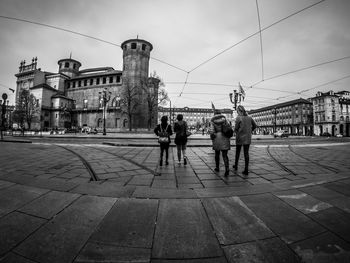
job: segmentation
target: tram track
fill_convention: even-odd
[[[73,150],[61,145],[55,144],[55,146],[57,146],[66,150],[72,153],[78,157],[82,162],[88,171],[90,175],[90,181],[99,181],[99,179],[95,172],[91,166],[86,159],[79,154]]]
[[[267,153],[271,159],[285,171],[295,176],[297,175],[296,173],[288,168],[275,158],[272,154],[270,150],[270,145],[268,145],[267,149]]]
[[[288,148],[291,152],[301,158],[305,159],[305,160],[314,164],[330,171],[336,173],[337,173],[340,171],[337,169],[326,165],[320,164],[317,162],[306,157],[305,157],[302,155],[298,153],[292,149],[291,145],[289,145]]]

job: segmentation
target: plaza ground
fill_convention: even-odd
[[[221,172],[214,172],[214,154],[208,138],[195,135],[189,142],[188,153],[189,165],[178,165],[174,146],[170,148],[169,165],[159,167],[159,150],[153,135],[77,136],[16,137],[5,136],[5,141],[0,142],[0,262],[213,262],[350,262],[350,141],[345,138],[292,138],[275,140],[267,137],[255,138],[251,147],[249,176],[242,176],[243,155],[237,172],[231,169],[229,177],[224,177],[224,168],[221,162]],[[234,146],[229,153],[231,165],[235,154]]]

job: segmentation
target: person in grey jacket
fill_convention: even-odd
[[[228,176],[229,174],[229,167],[228,150],[230,150],[230,138],[225,136],[222,131],[222,126],[227,123],[225,116],[221,114],[220,110],[215,110],[215,115],[212,117],[211,122],[211,127],[210,134],[212,141],[213,148],[215,151],[215,162],[216,166],[214,170],[219,173],[220,159],[220,153],[221,151],[225,167],[225,172],[224,176]]]
[[[242,173],[245,175],[248,175],[249,157],[249,148],[251,143],[252,133],[257,126],[255,122],[252,117],[248,116],[247,112],[243,106],[239,105],[237,108],[237,112],[238,116],[237,116],[235,124],[235,128],[234,130],[236,134],[236,147],[235,164],[233,165],[233,169],[237,171],[240,154],[240,152],[243,145],[245,164],[245,168]]]

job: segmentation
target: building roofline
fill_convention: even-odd
[[[55,89],[49,85],[45,83],[40,83],[42,84],[39,84],[35,86],[28,88],[32,90],[35,89],[40,89],[40,88],[56,91],[57,93],[57,89]]]
[[[123,42],[122,41],[121,47],[123,50],[124,45],[130,42],[142,42],[149,45],[150,47],[150,51],[152,51],[153,47],[153,45],[149,42],[145,40],[141,39],[137,39],[139,38],[135,39],[130,39]]]
[[[303,103],[312,104],[311,102],[305,99],[301,98],[297,99],[286,102],[281,103],[268,106],[261,108],[250,110],[248,111],[250,114],[266,110],[270,110],[270,109],[282,107],[287,106],[298,103]]]

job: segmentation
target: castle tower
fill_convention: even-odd
[[[144,40],[140,39],[132,39],[124,41],[121,45],[123,51],[123,77],[134,83],[136,82],[147,80],[149,73],[149,63],[150,53],[153,48],[152,44]]]
[[[147,128],[148,112],[147,103],[145,93],[145,87],[148,87],[149,67],[150,52],[151,52],[153,48],[152,44],[147,41],[138,38],[136,39],[131,39],[124,41],[121,45],[123,52],[123,84],[125,88],[131,88],[137,87],[138,98],[140,102],[132,119],[132,128]]]
[[[81,66],[81,64],[79,61],[69,58],[65,59],[62,59],[58,61],[59,69],[59,73],[65,74],[71,78],[77,75]]]

